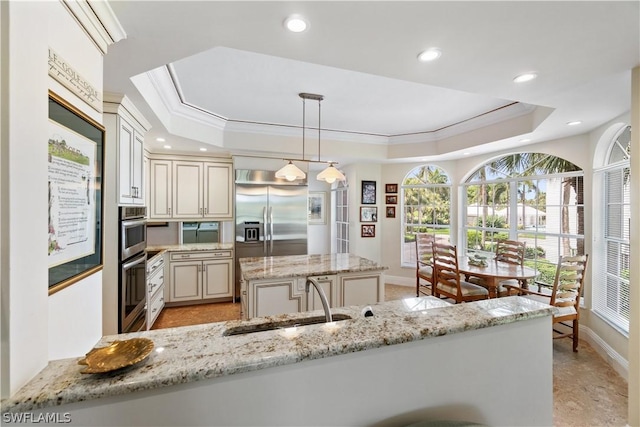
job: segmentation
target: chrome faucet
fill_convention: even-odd
[[[328,300],[325,293],[323,289],[317,281],[311,278],[307,278],[305,287],[305,291],[308,295],[309,293],[311,283],[317,290],[319,295],[325,312],[326,322],[332,322],[332,316]]]

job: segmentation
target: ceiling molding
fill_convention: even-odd
[[[87,0],[61,0],[62,3],[101,52],[104,56],[107,52],[109,46],[127,37],[126,33],[116,16],[108,2],[104,1],[94,2],[89,3]]]

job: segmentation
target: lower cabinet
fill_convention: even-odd
[[[193,251],[191,252],[171,252],[169,265],[170,287],[168,302],[193,302],[201,300],[224,298],[233,299],[233,260],[231,251]]]
[[[306,277],[293,277],[291,278],[253,280],[241,284],[241,298],[243,318],[248,319],[258,317],[323,309],[321,299],[314,286],[310,286],[309,293],[305,293]],[[366,305],[384,301],[384,286],[382,272],[378,271],[359,273],[343,273],[335,275],[310,276],[315,279],[323,290],[332,308],[353,305]]]
[[[163,256],[160,256],[156,259],[147,265],[147,319],[147,330],[151,329],[151,328],[165,305],[165,298],[164,294],[165,283],[164,260]]]

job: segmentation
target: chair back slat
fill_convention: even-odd
[[[586,267],[588,259],[588,255],[582,255],[583,256],[562,257],[559,259],[553,288],[551,298],[551,304],[560,307],[575,306],[576,312],[579,313],[579,303],[583,285]]]
[[[496,260],[499,261],[519,265],[524,265],[524,261],[526,250],[526,242],[522,242],[513,240],[498,240],[496,248]]]
[[[488,291],[480,286],[469,283],[461,282],[456,246],[445,243],[434,242],[433,246],[435,278],[435,283],[434,287],[436,296],[442,295],[454,299],[457,303],[467,301],[471,301],[488,298]]]
[[[416,233],[416,252],[418,267],[425,264],[430,264],[432,260],[433,256],[433,242],[435,241],[435,237],[433,234],[423,233]]]

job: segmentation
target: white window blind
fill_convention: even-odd
[[[630,194],[630,127],[626,126],[618,135],[611,144],[607,167],[596,173],[595,179],[601,180],[604,191],[601,197],[602,215],[601,234],[598,240],[602,245],[598,252],[603,255],[598,259],[594,259],[593,310],[598,314],[623,332],[628,334],[629,328],[629,294],[630,286],[629,282],[630,252],[630,219],[631,215]]]

